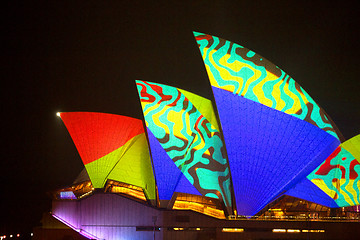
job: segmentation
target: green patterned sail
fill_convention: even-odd
[[[209,116],[215,124],[216,122],[210,101],[194,95],[183,90],[161,84],[142,81],[136,81],[142,106],[147,128],[156,138],[169,157],[169,158],[196,189],[203,195],[209,197],[218,198],[223,201],[228,208],[231,207],[230,176],[228,165],[220,132],[206,119],[204,115]],[[155,176],[160,171],[155,168]],[[189,98],[195,102],[193,105]]]
[[[341,144],[325,161],[310,174],[306,177],[309,180],[334,200],[338,207],[342,207],[360,205],[360,161],[359,163],[360,155],[360,134],[350,139]]]
[[[298,118],[306,121],[320,128],[339,139],[341,134],[335,131],[330,119],[327,116],[325,112],[309,95],[298,83],[282,70],[272,63],[258,54],[240,45],[218,37],[196,32],[194,32],[209,78],[210,82],[212,86],[246,98]]]

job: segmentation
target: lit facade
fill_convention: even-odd
[[[208,74],[215,100],[216,112],[210,100],[184,90],[162,84],[144,81],[136,82],[145,121],[112,114],[81,112],[59,113],[72,138],[86,169],[80,182],[54,193],[53,215],[90,238],[102,239],[150,239],[157,235],[159,239],[167,239],[169,233],[188,231],[186,236],[208,234],[203,231],[219,224],[216,236],[223,239],[234,234],[246,233],[251,227],[246,224],[239,228],[230,220],[239,221],[243,218],[269,220],[274,218],[301,221],[301,217],[319,220],[344,213],[349,219],[358,220],[358,207],[360,200],[360,134],[347,141],[342,141],[342,135],[322,108],[285,72],[258,54],[239,45],[217,37],[194,32]],[[168,225],[166,218],[179,215],[178,210],[196,212],[194,219],[211,218],[198,225],[189,220]],[[268,229],[272,234],[291,233],[325,233],[324,229],[290,226]],[[335,211],[330,208],[343,208]]]

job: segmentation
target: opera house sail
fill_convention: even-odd
[[[246,221],[250,218],[266,220],[270,217],[291,218],[332,217],[335,208],[341,210],[340,215],[359,220],[360,189],[360,134],[346,141],[332,120],[298,83],[282,70],[258,54],[240,45],[211,35],[193,32],[207,73],[215,102],[182,89],[155,82],[136,80],[137,93],[141,107],[143,120],[115,114],[87,112],[62,112],[58,114],[64,123],[74,143],[85,168],[72,185],[54,192],[52,215],[86,237],[92,239],[154,239],[157,233],[160,239],[174,238],[176,231],[189,231],[182,236],[194,240],[194,231],[203,231],[204,239],[214,236],[218,239],[230,239],[228,233],[256,232],[253,227],[238,228],[236,221]],[[272,225],[264,225],[256,236],[266,239],[265,233],[291,232],[304,233],[325,233],[324,229],[301,228],[300,221],[297,229],[272,229]],[[332,230],[329,226],[326,231],[330,234]]]
[[[209,78],[215,99],[223,132],[232,175],[238,177],[233,179],[234,191],[238,213],[242,215],[253,215],[257,213],[271,201],[288,190],[307,175],[336,149],[340,143],[339,137],[323,110],[313,100],[292,78],[279,68],[258,54],[237,44],[211,35],[194,32]]]

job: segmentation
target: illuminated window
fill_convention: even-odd
[[[65,192],[60,192],[60,199],[66,199],[73,200],[77,199],[73,192],[71,191],[63,191]]]
[[[222,228],[222,232],[244,232],[244,229],[242,228]]]
[[[109,181],[109,182],[106,187],[107,190],[106,191],[113,193],[125,194],[125,195],[129,196],[145,201],[147,200],[144,193],[142,188],[128,184],[120,182],[113,181]]]
[[[82,183],[73,185],[73,186],[66,188],[53,192],[53,196],[55,199],[64,200],[73,200],[80,199],[84,197],[89,196],[94,190],[94,189],[90,181],[87,181]]]
[[[205,230],[204,228],[194,227],[185,228],[183,227],[170,227],[166,229],[169,231],[201,231]]]
[[[173,228],[173,230],[178,231],[183,231],[185,229],[183,228]]]
[[[199,196],[190,194],[178,193],[175,202],[173,206],[173,209],[184,210],[190,210],[205,214],[206,215],[221,219],[225,219],[224,211],[222,210],[221,209],[218,202],[220,200]]]
[[[311,230],[307,229],[303,229],[302,232],[306,232],[317,233],[323,233],[326,231],[322,229],[318,230],[320,229],[309,229]]]

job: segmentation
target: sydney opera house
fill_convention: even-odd
[[[52,212],[43,218],[43,226],[34,232],[34,239],[47,239],[60,237],[66,233],[73,239],[284,239],[349,239],[359,237],[360,183],[360,134],[346,141],[332,120],[301,86],[282,70],[258,54],[235,43],[210,35],[194,32],[195,37],[207,72],[214,97],[214,102],[185,90],[161,84],[139,80],[135,82],[143,112],[143,120],[114,114],[87,112],[58,112],[76,147],[85,167],[74,182],[67,187],[52,192]]]

